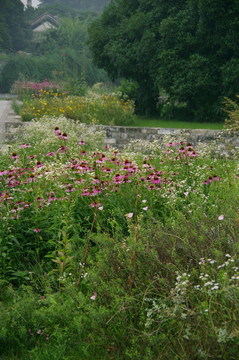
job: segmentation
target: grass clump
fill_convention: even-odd
[[[0,309],[0,359],[110,359],[217,359],[237,359],[239,349],[238,332],[239,287],[238,232],[239,223],[238,202],[238,164],[236,160],[212,158],[209,151],[202,153],[188,143],[168,141],[145,151],[119,151],[102,145],[102,134],[88,127],[65,118],[47,117],[25,124],[24,133],[16,133],[14,143],[2,149],[0,179],[1,183],[0,202],[1,215],[0,228]]]

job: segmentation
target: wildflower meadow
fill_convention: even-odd
[[[50,83],[47,79],[40,83],[29,82],[16,82],[13,87],[13,92],[20,95],[23,100],[22,105],[15,108],[21,116],[23,121],[30,121],[34,118],[39,118],[47,116],[64,116],[69,119],[76,120],[86,124],[121,125],[130,125],[134,124],[135,115],[134,114],[134,103],[130,99],[122,97],[121,93],[113,93],[107,94],[91,90],[85,91],[84,95],[78,96],[72,95],[70,91],[66,91],[64,84],[56,84]]]
[[[103,145],[104,133],[86,125],[68,114],[69,108],[85,107],[89,110],[87,125],[93,117],[98,119],[101,110],[96,105],[102,102],[106,110],[122,106],[127,115],[127,106],[110,96],[97,95],[93,106],[87,98],[77,101],[49,93],[23,105],[22,112],[31,107],[36,119],[25,124],[24,131],[17,129],[12,143],[2,146],[0,160],[0,207],[1,211],[0,232],[0,322],[0,358],[4,360],[23,359],[51,360],[58,359],[153,360],[212,359],[237,360],[239,351],[239,260],[238,256],[239,202],[239,173],[238,160],[212,156],[210,149],[199,150],[183,139],[177,142],[170,138],[155,146],[145,145],[144,150],[136,151],[130,147],[122,151]],[[55,105],[58,112],[50,111]],[[53,105],[64,100],[64,104]],[[46,104],[43,113],[43,100]]]

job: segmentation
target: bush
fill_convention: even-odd
[[[225,128],[236,132],[239,131],[239,106],[237,102],[238,101],[234,101],[228,98],[226,98],[225,106],[224,110],[227,114],[227,118],[225,120]],[[239,95],[236,95],[236,98],[239,99]]]

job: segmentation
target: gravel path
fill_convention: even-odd
[[[14,112],[11,107],[11,100],[0,100],[0,147],[1,147],[4,141],[6,136],[5,131],[6,133],[6,123],[18,123],[20,119],[20,116],[17,116]],[[3,99],[4,97],[1,93],[0,95],[0,99]],[[4,96],[8,99],[9,97],[8,95]]]

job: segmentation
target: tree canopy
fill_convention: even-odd
[[[147,110],[155,112],[159,94],[166,94],[172,103],[179,102],[185,103],[195,119],[202,121],[219,119],[222,97],[227,96],[233,96],[239,89],[239,46],[238,42],[239,22],[239,2],[235,0],[180,0],[176,1],[152,0],[112,0],[104,10],[100,18],[91,25],[89,31],[89,44],[95,63],[106,70],[112,78],[123,77],[138,83],[137,97],[136,104],[139,111]]]
[[[40,0],[42,5],[46,6],[47,5],[56,4],[61,3],[73,8],[77,9],[81,11],[85,11],[89,10],[98,12],[102,12],[104,8],[109,2],[109,0]]]
[[[24,7],[23,3],[19,0],[0,0],[0,6],[1,10],[0,15],[0,51],[6,51],[8,52],[22,50],[26,48],[31,38],[31,30],[30,26],[26,20],[24,12]]]

